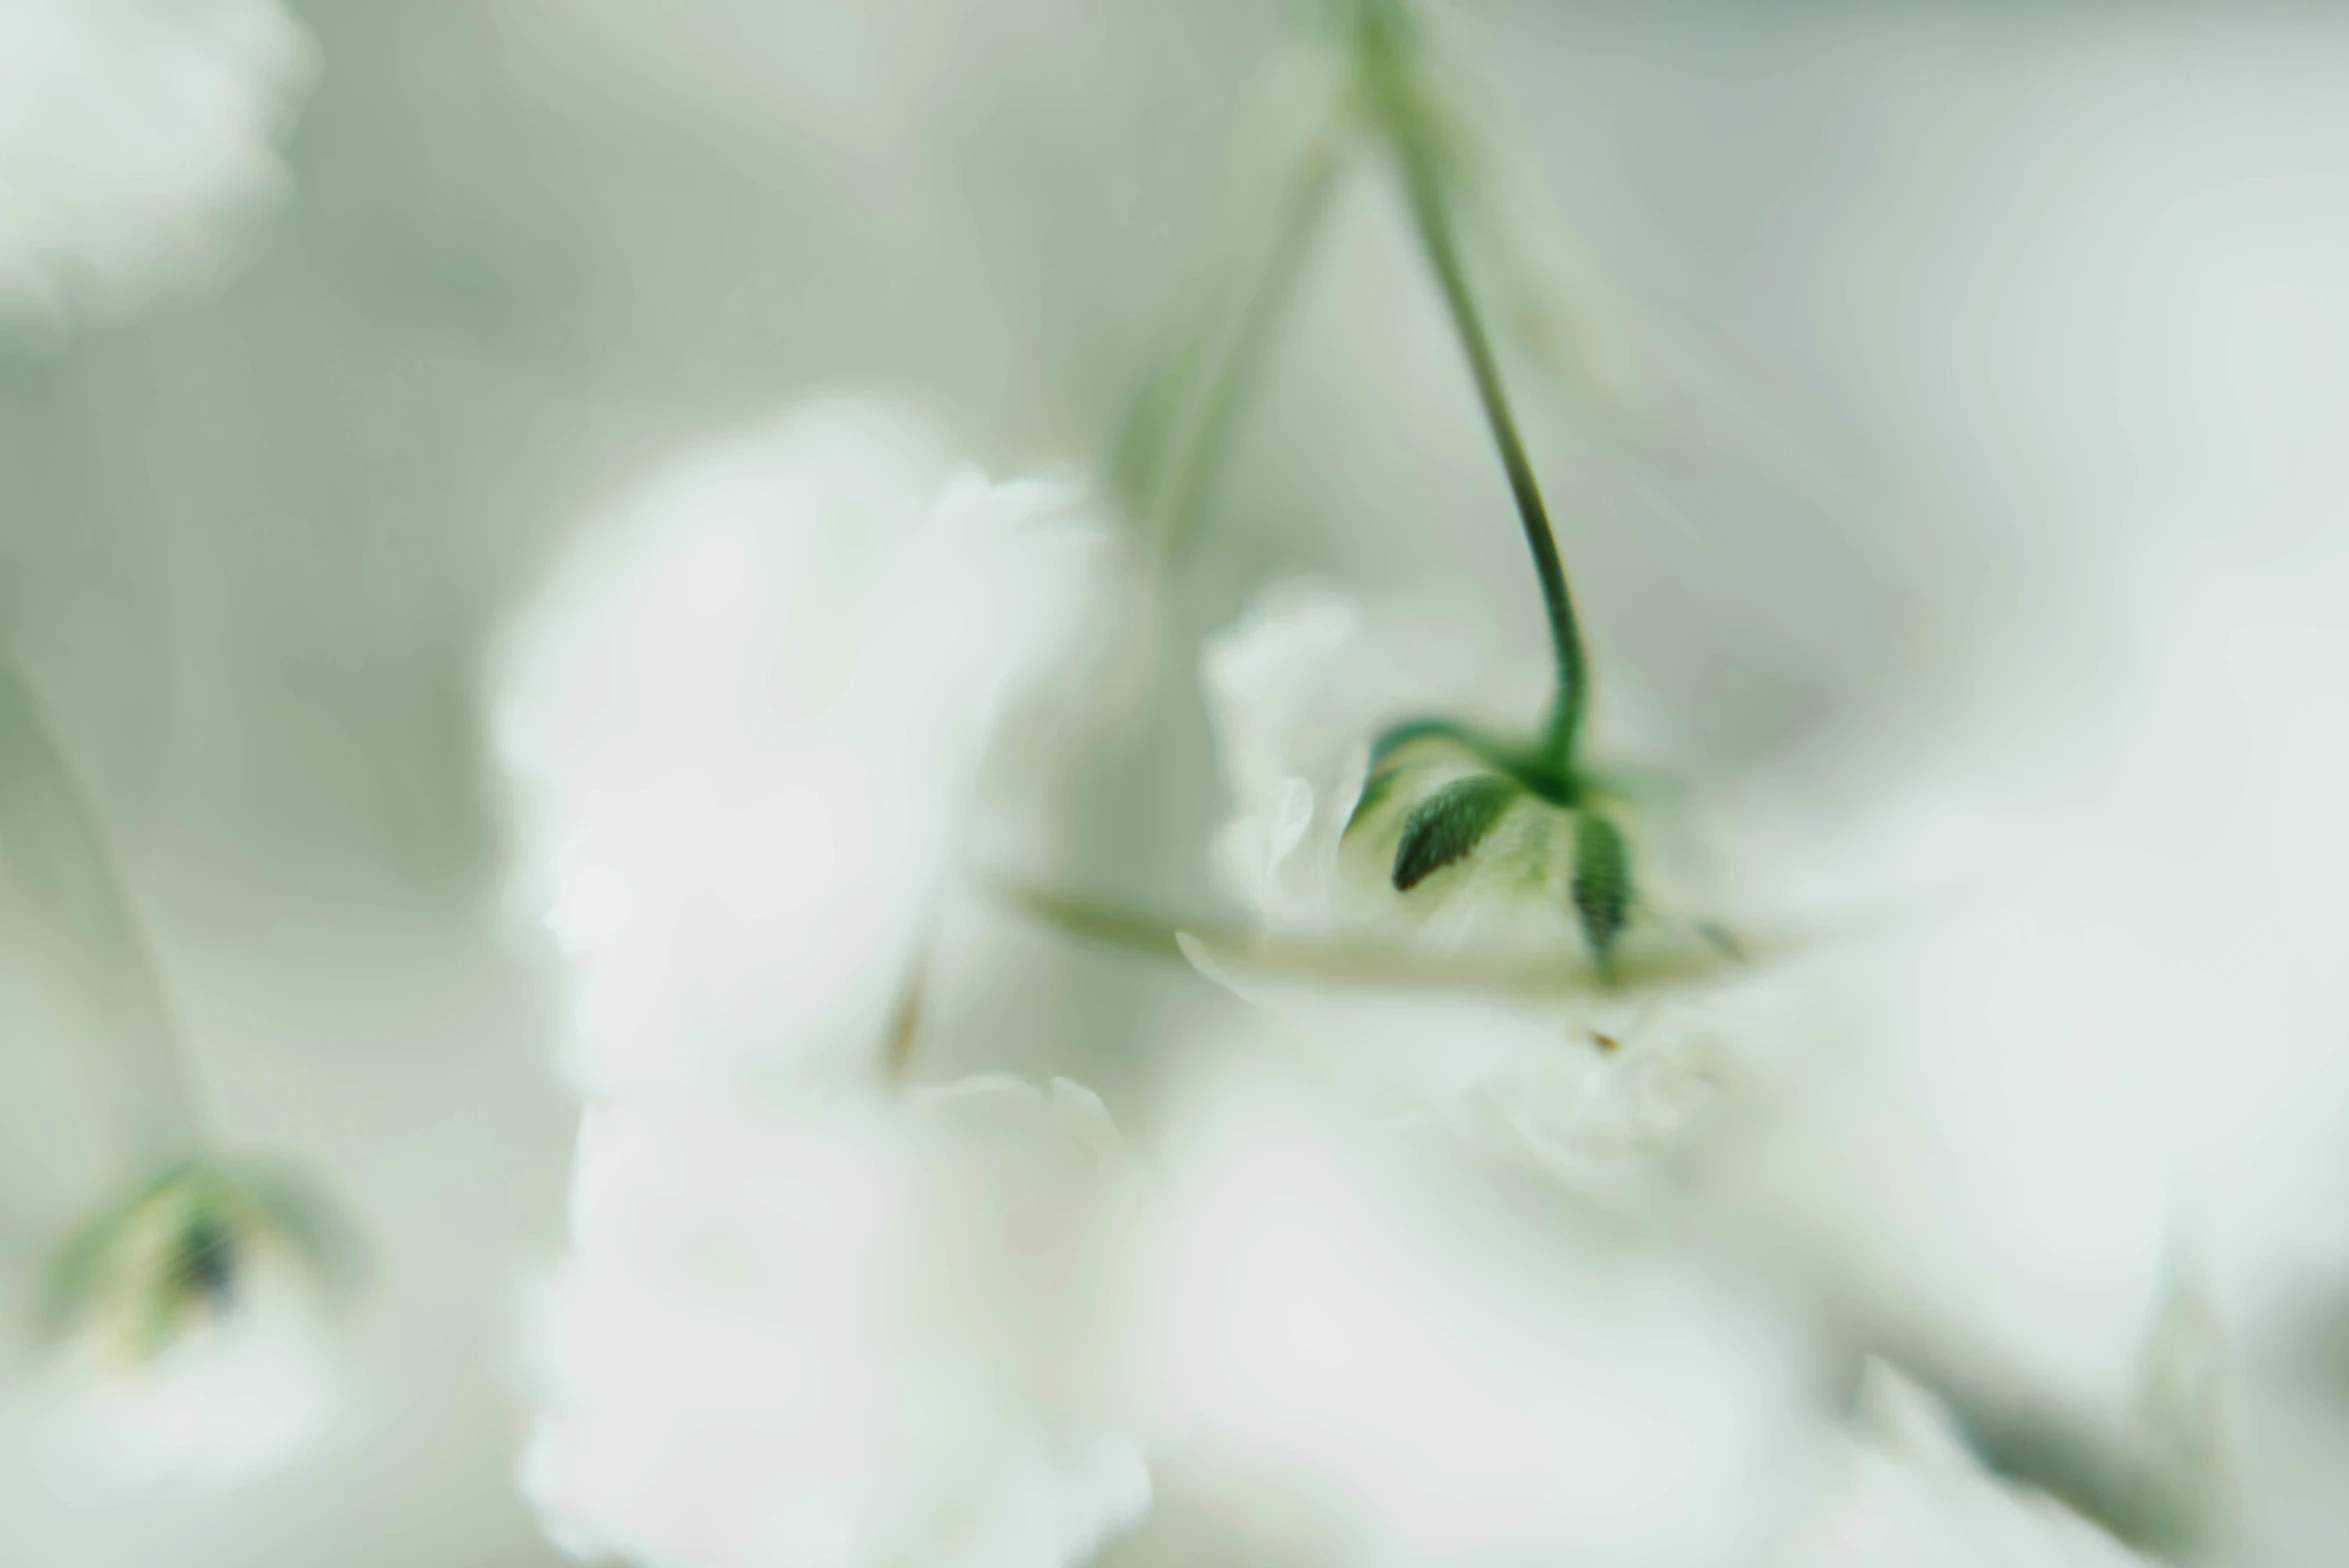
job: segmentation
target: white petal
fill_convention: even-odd
[[[1088,1394],[1079,1346],[1093,1240],[1110,1194],[1090,1141],[1102,1134],[1089,1096],[990,1078],[951,1086],[912,1102],[853,1095],[769,1118],[716,1105],[594,1109],[584,1123],[574,1190],[575,1260],[542,1295],[541,1414],[524,1460],[521,1484],[556,1540],[573,1551],[617,1553],[655,1568],[908,1563],[1050,1568],[1078,1561],[1147,1508],[1150,1482],[1139,1453]]]
[[[1804,1526],[1773,1561],[1785,1568],[2120,1568],[2144,1568],[2145,1561],[2102,1530],[2045,1495],[2008,1485],[1985,1473],[1966,1450],[1953,1422],[1931,1395],[1886,1365],[1872,1362],[1862,1388],[1860,1431],[1846,1441],[1842,1477],[1820,1513]]]
[[[1237,1505],[1289,1513],[1341,1556],[1390,1563],[1596,1562],[1650,1565],[1711,1562],[1762,1527],[1774,1502],[1781,1445],[1800,1431],[1799,1358],[1781,1332],[1672,1260],[1534,1218],[1469,1170],[1331,1116],[1303,1085],[1253,1074],[1215,1075],[1178,1107],[1165,1155],[1164,1198],[1136,1283],[1137,1340],[1164,1420],[1190,1435],[1186,1455],[1245,1496]]]
[[[940,890],[969,825],[997,733],[1010,711],[1060,669],[1104,592],[1113,553],[1072,487],[1049,482],[990,485],[921,417],[887,403],[820,401],[686,458],[585,534],[508,636],[497,669],[493,727],[516,805],[521,897],[553,926],[570,968],[570,1069],[588,1092],[866,1076],[884,1048]]]
[[[234,247],[240,223],[281,198],[289,180],[276,145],[312,73],[312,45],[292,15],[274,0],[13,0],[0,8],[0,316],[113,313],[220,264]]]

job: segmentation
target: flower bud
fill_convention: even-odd
[[[259,1166],[198,1157],[174,1167],[89,1223],[64,1247],[50,1284],[47,1325],[56,1342],[59,1408],[67,1452],[86,1450],[87,1467],[109,1479],[144,1484],[219,1486],[276,1465],[319,1432],[332,1411],[336,1378],[328,1311],[332,1286],[349,1248],[341,1223],[320,1197],[294,1178]]]

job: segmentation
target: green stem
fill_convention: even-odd
[[[1603,967],[1577,957],[1546,961],[1491,960],[1474,953],[1442,954],[1391,942],[1265,936],[1222,923],[1178,918],[1150,910],[1106,903],[1078,893],[999,876],[985,881],[994,896],[1054,931],[1084,942],[1172,963],[1195,963],[1194,955],[1233,972],[1263,979],[1330,983],[1414,991],[1475,991],[1543,998],[1669,988],[1707,980],[1748,963],[1787,951],[1795,940],[1781,935],[1759,942],[1734,940],[1714,927],[1692,927],[1677,939],[1628,959],[1619,956]]]
[[[1508,481],[1540,582],[1555,653],[1558,690],[1544,733],[1544,752],[1561,767],[1570,764],[1587,701],[1588,665],[1564,567],[1540,490],[1514,420],[1492,345],[1473,297],[1435,159],[1424,137],[1405,119],[1412,111],[1404,103],[1388,110],[1388,140],[1398,162],[1416,231],[1434,272],[1465,354]]]
[[[988,884],[994,895],[1054,930],[1086,941],[1176,963],[1183,962],[1181,937],[1186,931],[1214,939],[1238,940],[1238,933],[1099,901],[1078,893],[1013,879],[999,877]]]
[[[1195,525],[1238,418],[1256,384],[1287,302],[1294,289],[1343,163],[1342,150],[1327,138],[1314,142],[1285,203],[1280,227],[1255,283],[1229,333],[1226,348],[1190,425],[1176,432],[1177,451],[1172,470],[1154,483],[1149,523],[1161,561],[1172,559]]]
[[[135,911],[107,852],[97,816],[78,777],[45,721],[33,693],[4,651],[0,649],[0,922],[20,926],[13,946],[20,961],[44,964],[51,1000],[65,1004],[67,1023],[86,1030],[90,1049],[118,1079],[112,1088],[124,1100],[132,1158],[155,1164],[186,1155],[199,1140],[192,1091],[154,958]],[[14,921],[5,906],[22,896]]]

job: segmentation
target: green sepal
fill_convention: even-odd
[[[1581,804],[1588,788],[1578,773],[1551,764],[1539,751],[1446,717],[1424,717],[1398,722],[1379,733],[1370,748],[1365,786],[1344,830],[1349,833],[1383,801],[1405,765],[1396,759],[1408,748],[1430,741],[1455,748],[1488,772],[1506,777],[1521,789],[1553,805],[1571,810]]]
[[[1614,944],[1628,923],[1633,897],[1629,851],[1623,835],[1611,820],[1593,810],[1577,814],[1570,896],[1594,961],[1604,970],[1609,965]]]
[[[1481,774],[1459,779],[1432,794],[1413,809],[1402,830],[1392,868],[1392,883],[1398,892],[1408,892],[1428,876],[1470,855],[1503,815],[1525,792],[1514,780],[1490,774]]]

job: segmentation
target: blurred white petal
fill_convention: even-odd
[[[859,1094],[769,1117],[717,1105],[594,1108],[583,1126],[573,1196],[575,1259],[543,1295],[545,1397],[523,1468],[523,1488],[560,1544],[578,1554],[698,1568],[924,1563],[943,1568],[1052,1568],[1079,1561],[1148,1507],[1151,1485],[1139,1454],[1095,1397],[1090,1330],[1100,1234],[1123,1202],[1122,1158],[1098,1100],[1063,1082],[1047,1097],[1022,1083],[990,1078],[899,1101]]]
[[[498,672],[496,742],[516,794],[524,895],[538,904],[571,964],[570,1069],[590,1093],[739,1081],[856,1079],[879,1059],[943,883],[962,847],[999,730],[1023,696],[1068,675],[1115,572],[1117,555],[1075,486],[1041,479],[990,485],[918,414],[882,402],[815,402],[681,460],[587,533],[515,629]]]
[[[1287,1043],[1345,1091],[1351,1105],[1390,1125],[1444,1127],[1478,1145],[1526,1158],[1589,1199],[1635,1207],[1670,1173],[1673,1156],[1697,1135],[1728,1070],[1723,1045],[1741,1019],[1728,1003],[1709,1008],[1648,996],[1546,999],[1450,990],[1392,988],[1295,978],[1255,971],[1188,943],[1194,965],[1277,1022]]]
[[[1925,756],[1865,847],[1896,867],[1922,917],[1893,924],[1845,998],[1854,1045],[1839,1071],[1806,1086],[1768,1142],[1720,1188],[1740,1230],[1812,1267],[1876,1316],[1940,1340],[2085,1420],[2130,1420],[2147,1306],[2168,1291],[2164,1258],[2179,1209],[2195,1215],[2197,1287],[2220,1322],[2250,1327],[2290,1298],[2312,1256],[2348,1256],[2338,1178],[2349,1074],[2337,1027],[2339,895],[2349,870],[2349,822],[2334,806],[2349,768],[2340,725],[2313,721],[2349,677],[2349,643],[2337,611],[2349,561],[2335,544],[2308,548],[2285,573],[2250,569],[2225,538],[2134,564],[2092,646],[2039,657],[1985,693],[1974,721]]]
[[[1201,673],[1233,813],[1218,836],[1215,869],[1232,896],[1242,899],[1269,931],[1324,933],[1349,913],[1341,888],[1339,838],[1360,793],[1372,737],[1396,721],[1474,701],[1469,717],[1494,718],[1486,705],[1509,697],[1507,672],[1497,670],[1472,628],[1376,616],[1345,592],[1314,582],[1286,582],[1262,592],[1238,621],[1210,637],[1201,651]],[[1517,711],[1538,711],[1536,692]]]
[[[227,1486],[275,1468],[323,1434],[338,1405],[341,1380],[333,1334],[311,1283],[274,1264],[255,1268],[250,1299],[232,1312],[185,1332],[146,1363],[125,1367],[97,1334],[76,1337],[57,1370],[56,1444],[44,1457],[79,1474],[61,1477],[68,1489],[91,1484],[179,1491]]]
[[[1570,1562],[1653,1565],[1725,1562],[1771,1523],[1807,1420],[1801,1395],[1807,1361],[1786,1329],[1686,1263],[1622,1238],[1596,1234],[1404,1139],[1373,1133],[1318,1104],[1309,1087],[1276,1074],[1226,1071],[1212,1073],[1176,1104],[1166,1143],[1162,1201],[1132,1279],[1142,1377],[1189,1464],[1228,1478],[1231,1506],[1254,1510],[1306,1550],[1346,1561],[1396,1564]]]
[[[0,316],[112,313],[215,268],[230,255],[244,224],[282,198],[290,182],[277,146],[313,73],[309,36],[277,0],[13,0],[0,8]]]
[[[2004,1483],[1982,1469],[1934,1398],[1882,1362],[1870,1363],[1862,1386],[1860,1428],[1845,1439],[1842,1476],[1819,1515],[1804,1526],[1775,1561],[1789,1568],[2131,1568],[2146,1562],[2105,1532],[2046,1495]]]

